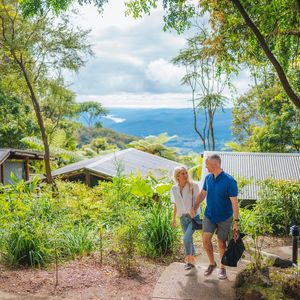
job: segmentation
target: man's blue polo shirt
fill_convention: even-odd
[[[232,204],[229,197],[236,197],[238,194],[238,189],[236,180],[225,172],[223,171],[215,178],[213,174],[208,174],[205,179],[204,183],[203,188],[206,192],[206,205],[205,216],[209,219],[214,223],[218,223],[224,221],[233,215]]]

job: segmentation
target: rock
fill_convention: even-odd
[[[281,259],[280,257],[276,257],[274,261],[273,260],[273,265],[274,267],[285,268],[289,268],[293,266],[293,262],[291,260],[285,259]]]
[[[257,291],[254,290],[246,292],[244,296],[241,300],[265,300],[265,299],[261,293]]]
[[[252,270],[246,269],[244,270],[243,270],[237,274],[235,283],[234,287],[237,288],[241,287],[248,282],[248,280],[251,276],[253,272]]]
[[[272,284],[269,277],[269,271],[268,267],[265,267],[260,270],[252,270],[246,269],[236,275],[235,288],[239,288],[248,283],[250,283],[264,287],[270,287],[273,285]]]
[[[269,277],[269,271],[266,271],[265,268],[261,270],[258,270],[253,274],[251,278],[249,278],[249,281],[263,287],[271,287],[272,285],[272,284]]]

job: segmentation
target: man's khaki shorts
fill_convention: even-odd
[[[228,237],[231,231],[232,224],[232,220],[233,218],[231,217],[222,222],[216,224],[214,223],[209,219],[205,216],[204,215],[203,224],[203,232],[206,232],[214,234],[216,231],[218,239],[224,241],[228,240]]]

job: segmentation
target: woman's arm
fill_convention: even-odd
[[[202,189],[200,193],[197,195],[196,200],[191,210],[191,214],[192,218],[194,218],[196,214],[196,212],[199,207],[201,202],[203,202],[206,196],[206,191]]]

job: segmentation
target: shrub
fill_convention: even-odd
[[[51,206],[50,195],[46,192],[41,194],[37,185],[37,181],[34,181],[29,184],[24,183],[24,181],[20,181],[18,184],[5,186],[1,188],[0,195],[1,239],[1,250],[2,254],[1,259],[7,264],[16,266],[17,265],[41,266],[51,261],[52,257],[49,242],[47,238],[47,234],[50,217],[49,211],[52,210]]]
[[[291,225],[300,225],[300,181],[278,180],[273,180],[269,179],[262,182],[261,185],[261,190],[259,194],[259,198],[255,205],[254,210],[256,215],[261,215],[265,217],[267,223],[272,226],[274,233],[281,235],[289,233],[289,229]]]
[[[153,206],[147,214],[143,228],[143,249],[146,256],[153,258],[160,258],[164,256],[173,254],[178,242],[178,231],[171,226],[172,218],[172,211],[171,207],[164,205],[156,205],[158,206]]]
[[[135,269],[137,265],[136,260],[136,255],[140,247],[141,239],[141,229],[142,217],[140,212],[132,210],[128,210],[124,212],[124,223],[119,225],[115,228],[114,241],[114,247],[113,251],[115,252],[116,256],[117,267],[122,274],[130,275]]]
[[[45,265],[53,259],[52,254],[48,246],[44,236],[42,232],[37,232],[35,227],[28,230],[28,228],[22,228],[22,229],[8,233],[4,242],[2,255],[2,259],[7,265],[17,266],[21,265],[26,266],[39,267]]]
[[[81,256],[90,254],[95,248],[98,238],[97,233],[87,226],[85,226],[81,223],[77,225],[72,225],[64,229],[64,231],[62,234],[62,238],[58,240],[61,241],[60,246],[62,255],[73,258],[73,259],[77,256]]]

